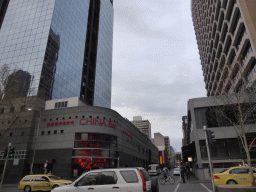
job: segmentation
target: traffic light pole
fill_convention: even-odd
[[[212,184],[213,192],[215,192],[215,188],[213,174],[213,170],[211,158],[209,147],[209,144],[207,134],[207,127],[205,126],[203,126],[204,132],[205,132],[206,144],[208,156],[209,164],[210,168],[211,180]]]
[[[9,143],[8,148],[8,149],[5,161],[3,172],[1,176],[1,178],[0,189],[1,189],[4,178],[5,173],[6,169],[9,156],[10,149],[11,147],[11,143]]]

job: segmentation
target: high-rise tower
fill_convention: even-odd
[[[111,108],[111,90],[112,68],[113,17],[113,0],[81,0],[77,1],[63,0],[0,0],[0,67],[7,64],[12,71],[22,70],[24,74],[29,74],[25,77],[31,77],[31,84],[35,94],[46,100],[57,99],[72,97],[80,97],[87,105],[107,107]]]
[[[220,95],[226,93],[233,93],[238,92],[251,85],[256,80],[256,59],[255,61],[256,54],[255,50],[256,44],[256,17],[255,13],[256,5],[256,1],[248,0],[192,0],[191,3],[192,15],[199,51],[207,92],[207,96]]]

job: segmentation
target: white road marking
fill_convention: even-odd
[[[201,183],[200,184],[209,192],[213,192],[211,190],[206,187],[206,186]]]
[[[178,188],[180,184],[179,182],[177,186],[174,191],[175,192],[177,192]]]

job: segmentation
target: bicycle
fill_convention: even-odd
[[[170,184],[174,184],[175,182],[174,176],[173,178],[170,174],[168,174],[166,179],[164,178],[160,178],[159,181],[161,185],[162,183],[162,185],[169,182]]]

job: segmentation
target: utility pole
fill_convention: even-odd
[[[1,189],[4,178],[5,173],[6,169],[9,156],[10,149],[11,147],[11,143],[9,143],[6,157],[4,167],[3,172],[1,176],[1,178],[0,189]]]
[[[210,168],[211,180],[212,184],[213,192],[215,192],[215,188],[213,176],[213,171],[211,157],[209,148],[209,144],[207,134],[207,128],[208,127],[204,126],[203,127],[205,133],[206,143],[207,148],[208,158]]]

